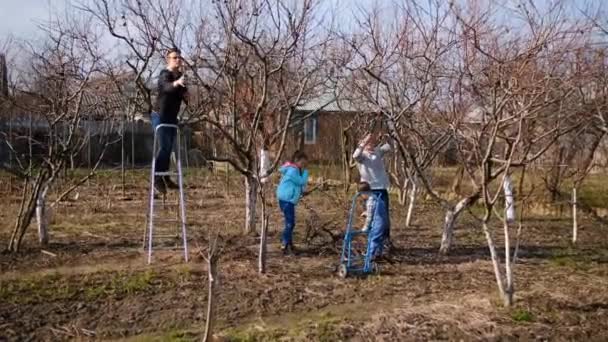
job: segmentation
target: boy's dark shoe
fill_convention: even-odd
[[[394,244],[392,243],[390,239],[386,239],[383,245],[383,249],[385,250],[387,254],[390,254],[394,252],[396,248]]]
[[[297,255],[297,253],[292,243],[289,244],[283,244],[281,248],[282,251],[284,255]]]
[[[166,185],[164,179],[161,177],[156,177],[154,183],[154,188],[155,194],[166,194]]]
[[[172,190],[179,189],[179,188],[178,184],[177,184],[171,180],[167,175],[165,178],[164,176],[164,181],[168,189],[174,189]]]
[[[387,255],[385,254],[381,254],[383,255],[376,255],[376,256],[372,258],[372,262],[375,263],[383,263],[394,264],[395,262],[394,260]]]

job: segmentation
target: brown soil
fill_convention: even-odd
[[[297,245],[301,251],[298,256],[284,257],[277,251],[281,219],[276,206],[272,206],[268,274],[257,274],[257,237],[241,235],[244,216],[241,182],[234,177],[226,195],[225,177],[205,175],[189,177],[188,204],[191,262],[185,264],[180,250],[155,250],[153,265],[147,266],[141,246],[146,214],[145,176],[135,173],[124,197],[119,188],[112,188],[107,177],[100,177],[80,189],[78,200],[61,204],[55,211],[50,245],[42,253],[37,245],[32,225],[23,251],[17,255],[0,254],[0,340],[67,340],[71,339],[186,340],[200,340],[204,326],[207,301],[207,270],[198,252],[206,247],[209,231],[220,231],[223,249],[220,264],[221,278],[217,300],[217,335],[229,340],[246,341],[303,341],[552,340],[603,341],[608,337],[608,228],[583,218],[579,244],[574,248],[569,244],[570,224],[567,219],[529,218],[524,229],[520,257],[516,266],[516,305],[512,308],[503,308],[498,298],[493,271],[480,229],[467,213],[459,223],[455,248],[449,256],[437,255],[442,211],[431,203],[422,203],[416,210],[415,227],[404,228],[405,209],[396,204],[392,205],[393,239],[397,247],[392,255],[393,263],[382,264],[379,275],[345,279],[335,276],[341,233],[344,227],[349,201],[339,190],[317,192],[298,207]],[[0,187],[4,203],[0,216],[0,249],[5,249],[18,207],[18,192],[3,183]],[[164,244],[173,247],[177,240],[169,239]]]

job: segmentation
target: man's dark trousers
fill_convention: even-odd
[[[169,169],[171,152],[172,152],[176,134],[175,128],[171,127],[162,127],[157,130],[157,140],[159,147],[159,151],[156,159],[155,172],[167,172]],[[151,118],[151,122],[154,129],[156,130],[156,127],[162,123],[166,123],[161,120],[161,116],[157,113],[152,113]]]

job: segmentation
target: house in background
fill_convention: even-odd
[[[304,151],[313,162],[325,163],[340,162],[343,154],[343,132],[363,111],[358,109],[349,101],[338,95],[333,89],[329,89],[320,96],[307,101],[296,108],[292,126],[293,132],[290,137],[292,142],[286,152],[290,154],[297,149]],[[348,140],[353,141],[352,132],[348,132]]]

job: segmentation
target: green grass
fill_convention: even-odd
[[[586,204],[593,207],[600,208],[608,208],[608,176],[604,174],[594,174],[588,176],[583,183],[580,190],[578,195],[581,200]]]
[[[233,330],[228,332],[226,337],[228,341],[235,342],[250,342],[275,341],[283,338],[287,336],[288,332],[284,330],[280,329],[274,329],[270,331],[262,331],[251,329],[243,331]]]
[[[144,272],[130,273],[119,272],[115,273],[99,273],[80,279],[66,277],[56,274],[26,278],[0,281],[0,301],[16,304],[25,304],[61,301],[83,297],[89,301],[112,296],[121,296],[138,294],[147,291],[153,287],[153,281],[159,277],[152,271],[148,270]]]
[[[174,329],[160,335],[146,335],[138,336],[126,339],[123,341],[136,342],[188,342],[199,341],[197,334],[189,331],[185,331],[177,329]]]
[[[137,273],[130,275],[115,277],[112,282],[111,289],[110,293],[131,295],[133,294],[145,291],[152,285],[152,281],[156,276],[154,272],[150,270],[141,273]]]
[[[328,313],[314,314],[306,319],[300,316],[289,319],[284,319],[279,323],[261,326],[259,324],[225,330],[223,334],[229,341],[238,342],[256,342],[275,341],[283,339],[292,340],[311,340],[325,342],[330,342],[337,341],[341,339],[339,327],[341,320]]]
[[[47,301],[55,301],[68,299],[75,295],[78,289],[67,282],[58,274],[53,274],[42,277],[37,277],[15,280],[8,280],[0,281],[0,301],[16,304],[23,304]]]
[[[517,309],[511,313],[511,318],[516,322],[522,323],[526,323],[533,322],[534,318],[533,314],[529,311],[524,309]]]

